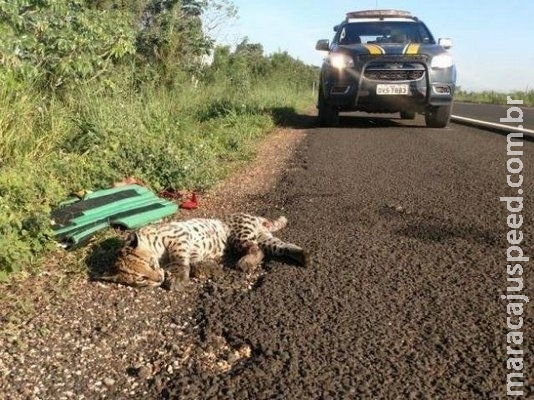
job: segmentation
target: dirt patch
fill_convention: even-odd
[[[242,168],[227,179],[220,183],[212,190],[201,197],[201,205],[199,209],[189,212],[193,216],[209,216],[247,210],[254,206],[256,200],[275,188],[277,182],[283,172],[292,167],[292,158],[299,142],[306,136],[305,131],[296,129],[279,129],[262,141],[257,150],[257,158],[252,164]]]

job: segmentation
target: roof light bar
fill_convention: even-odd
[[[383,18],[387,17],[392,18],[403,18],[418,19],[411,15],[410,11],[397,10],[393,10],[389,9],[387,10],[369,10],[349,12],[345,15],[347,19],[362,18]]]

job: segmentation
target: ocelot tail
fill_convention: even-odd
[[[271,234],[287,226],[287,219],[282,216],[275,220],[243,213],[230,214],[225,219],[207,219],[201,218],[150,225],[142,228],[131,234],[123,247],[119,250],[115,264],[110,272],[101,276],[101,279],[136,287],[160,287],[171,288],[175,283],[182,285],[189,281],[192,267],[204,264],[218,266],[226,252],[238,253],[237,270],[248,271],[261,264],[265,256],[289,259],[306,268],[309,261],[308,253],[297,245],[283,241]]]

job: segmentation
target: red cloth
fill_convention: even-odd
[[[185,209],[196,209],[198,206],[198,201],[197,197],[195,193],[192,193],[191,197],[185,201],[180,204],[180,208]]]

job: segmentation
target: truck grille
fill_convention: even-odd
[[[366,69],[364,72],[364,77],[371,80],[384,81],[411,81],[418,80],[424,77],[426,71],[418,69],[405,70],[401,69]]]

